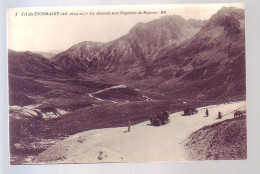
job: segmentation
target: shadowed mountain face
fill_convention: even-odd
[[[66,79],[72,78],[77,76],[76,75],[72,75],[65,72],[56,68],[50,61],[41,55],[30,52],[29,51],[25,52],[18,52],[9,50],[8,56],[9,72],[9,99],[10,105],[16,105],[23,106],[31,104],[35,104],[40,102],[40,100],[45,100],[35,96],[52,91],[52,87],[41,82],[46,81],[56,81],[59,79],[67,78]]]
[[[39,54],[36,54],[28,51],[26,52],[18,52],[11,50],[10,49],[8,55],[9,73],[11,73],[29,76],[36,74],[35,75],[42,73],[45,74],[52,74],[56,72],[57,71],[54,66],[53,64],[52,64],[45,58]]]

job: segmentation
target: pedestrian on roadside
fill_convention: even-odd
[[[209,116],[209,112],[207,108],[206,109],[206,116],[208,117]]]
[[[128,132],[130,132],[131,124],[130,120],[129,122],[128,120]]]
[[[218,119],[222,119],[222,114],[219,110],[218,115]]]

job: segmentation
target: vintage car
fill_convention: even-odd
[[[170,122],[169,116],[169,112],[165,111],[166,112],[163,112],[159,114],[152,116],[150,118],[151,125],[156,126],[160,126],[164,124],[166,124]]]
[[[238,118],[241,117],[246,116],[246,111],[244,111],[236,110],[234,113],[234,118]]]
[[[196,114],[198,113],[198,110],[195,108],[191,107],[187,106],[189,107],[184,108],[184,116]]]

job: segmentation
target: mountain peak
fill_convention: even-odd
[[[147,28],[158,26],[158,24],[161,24],[162,26],[167,25],[181,24],[185,23],[186,20],[182,17],[178,15],[165,15],[167,16],[163,16],[159,19],[156,19],[152,21],[146,23],[140,22],[135,25],[130,31],[129,33],[134,32],[137,30],[146,28],[149,27]]]
[[[241,31],[244,29],[241,29],[240,22],[242,20],[244,20],[245,16],[244,9],[241,9],[233,7],[223,7],[215,14],[210,18],[208,23],[201,29],[204,30],[208,30],[209,28],[222,27],[223,27],[226,32],[227,30],[227,34],[230,35],[241,33]]]
[[[244,11],[244,9],[242,9],[234,7],[227,7],[223,6],[217,13],[218,14],[226,15],[230,15],[232,13],[240,13]]]
[[[214,20],[218,18],[224,18],[228,16],[238,20],[243,19],[244,19],[245,15],[244,17],[244,9],[237,8],[233,7],[224,7],[222,8],[214,15],[210,18],[210,20]]]
[[[74,45],[70,48],[68,49],[71,50],[77,50],[85,48],[85,49],[99,46],[101,46],[105,43],[99,42],[88,41],[84,41],[79,43],[75,45]]]

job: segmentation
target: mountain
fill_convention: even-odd
[[[231,7],[220,10],[207,21],[186,20],[176,15],[168,16],[146,23],[139,23],[130,30],[128,34],[108,43],[93,42],[87,41],[77,44],[49,60],[39,54],[28,52],[16,52],[9,49],[9,71],[10,103],[21,105],[40,103],[48,96],[57,92],[62,96],[59,100],[63,100],[68,96],[74,98],[75,96],[95,94],[87,97],[88,101],[96,100],[87,104],[94,105],[99,99],[108,102],[111,98],[114,102],[146,100],[147,98],[167,98],[174,99],[181,98],[185,100],[223,100],[227,101],[245,99],[245,21],[244,10]],[[111,87],[115,87],[120,84],[128,87],[107,89]]]
[[[71,110],[77,104],[76,108],[100,104],[113,103],[129,101],[142,101],[149,100],[149,97],[144,96],[142,93],[133,88],[130,88],[126,86],[105,82],[96,82],[92,80],[87,80],[76,74],[73,74],[55,66],[47,59],[39,54],[36,54],[28,51],[26,52],[17,52],[9,49],[9,97],[10,105],[26,106],[27,105],[38,104],[37,108],[53,107],[53,105],[60,109],[64,109]],[[72,48],[75,49],[80,50],[82,45],[81,43]],[[78,56],[77,51],[75,55],[72,51],[72,55]],[[80,102],[74,100],[82,98]],[[92,42],[87,44],[92,47]],[[81,53],[82,56],[87,54]]]
[[[224,7],[215,14],[210,19],[193,38],[183,43],[179,46],[169,51],[155,61],[153,67],[154,74],[159,74],[166,70],[172,74],[167,81],[160,85],[160,88],[166,91],[170,90],[175,93],[182,94],[178,97],[183,97],[192,94],[193,97],[203,99],[225,99],[229,98],[238,99],[245,99],[245,20],[244,11],[243,9],[229,8]],[[167,64],[167,68],[162,68]]]
[[[21,74],[26,75],[40,74],[42,72],[50,73],[54,73],[56,69],[52,63],[44,57],[42,55],[34,53],[28,51],[24,52],[18,52],[11,50],[9,50],[8,53],[8,59],[9,69],[9,73]]]
[[[66,71],[77,72],[84,72],[88,69],[91,68],[92,64],[96,64],[95,63],[99,58],[99,52],[101,51],[102,47],[105,44],[98,42],[89,42],[85,41],[75,45],[70,48],[64,52],[62,52],[58,54],[51,59],[51,61],[55,64],[61,69],[65,69]]]
[[[139,23],[130,30],[128,34],[123,36],[116,40],[107,43],[87,42],[83,42],[73,46],[69,49],[53,57],[52,60],[59,68],[75,72],[92,72],[96,73],[101,71],[110,72],[121,70],[138,65],[142,65],[152,61],[162,52],[165,47],[175,47],[183,41],[192,37],[201,27],[206,21],[188,20],[176,15],[171,16],[166,16],[156,20],[146,23]]]
[[[52,62],[61,69],[70,71],[74,73],[79,73],[85,77],[100,79],[104,81],[124,84],[147,91],[161,93],[173,97],[212,100],[218,100],[241,99],[245,97],[245,21],[244,10],[231,7],[224,7],[207,21],[191,20],[186,20],[181,17],[176,15],[163,17],[159,19],[146,23],[139,23],[130,30],[129,33],[116,40],[106,43],[82,42],[59,54],[52,58]]]
[[[31,104],[35,104],[36,102],[33,96],[38,95],[42,93],[50,91],[51,89],[44,85],[37,80],[43,79],[47,79],[51,77],[56,76],[63,77],[63,76],[60,70],[56,69],[54,65],[48,60],[40,54],[36,54],[28,51],[24,52],[17,52],[9,49],[8,54],[8,60],[9,82],[9,99],[10,105],[18,105],[22,106]]]

